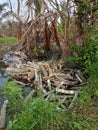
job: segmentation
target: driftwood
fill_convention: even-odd
[[[31,86],[33,90],[31,92],[26,98],[24,101],[24,102],[28,102],[32,97],[34,93],[35,90],[41,89],[43,92],[45,100],[48,100],[52,102],[55,98],[54,98],[56,95],[57,100],[59,103],[61,108],[63,109],[67,107],[67,108],[71,108],[73,105],[74,100],[77,98],[78,94],[78,90],[80,85],[84,83],[86,80],[81,71],[79,69],[79,71],[71,69],[65,68],[66,69],[62,69],[64,64],[62,61],[54,61],[50,60],[52,61],[48,61],[34,62],[35,61],[30,62],[30,61],[26,63],[18,62],[17,62],[10,64],[8,68],[6,69],[10,75],[11,75],[17,80],[19,84],[27,85]],[[65,106],[67,99],[71,99],[71,102],[66,104]]]

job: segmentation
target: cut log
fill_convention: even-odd
[[[0,130],[5,130],[5,126],[6,116],[6,105],[8,101],[7,99],[5,102],[4,100],[4,103],[1,109],[0,116]]]
[[[20,68],[22,69],[16,68],[7,68],[6,70],[11,73],[27,73],[27,70]]]
[[[68,108],[74,107],[73,106],[75,100],[78,96],[78,92],[76,91],[75,90],[75,94],[71,102],[71,103]]]
[[[83,83],[83,81],[79,75],[77,74],[75,74],[76,77],[80,83]]]
[[[56,88],[56,92],[64,94],[73,94],[71,95],[75,94],[75,91],[73,90],[65,90]]]

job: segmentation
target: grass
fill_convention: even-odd
[[[17,38],[15,37],[3,37],[5,38],[0,38],[0,42],[1,44],[4,43],[13,43],[17,42]]]
[[[37,97],[33,97],[30,101],[26,102],[23,102],[22,92],[22,88],[18,87],[16,83],[12,81],[12,82],[7,83],[4,85],[4,89],[3,94],[5,95],[5,99],[9,100],[7,107],[7,126],[6,130],[65,130],[65,118],[64,113],[57,109],[56,110],[57,103],[50,103],[49,101],[45,101],[43,95],[42,91],[41,90],[37,91]]]

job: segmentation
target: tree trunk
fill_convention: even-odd
[[[47,52],[50,51],[50,43],[51,33],[49,29],[48,30],[48,25],[46,21],[45,22],[45,48]]]
[[[70,18],[70,14],[69,10],[70,12],[69,8],[69,4],[70,0],[67,0],[66,6],[67,16],[67,20],[65,22],[64,35],[64,43],[63,56],[67,58],[70,57],[70,45],[69,32]]]
[[[18,26],[18,35],[17,33],[18,42],[19,46],[21,44],[20,41],[22,37],[22,23],[19,23]]]

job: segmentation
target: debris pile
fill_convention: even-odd
[[[86,80],[83,74],[80,70],[75,70],[67,68],[64,67],[64,63],[62,61],[58,61],[60,62],[49,60],[51,61],[32,62],[28,61],[27,63],[23,63],[20,61],[15,62],[10,64],[8,68],[6,69],[10,75],[11,75],[16,79],[18,83],[23,84],[26,86],[31,86],[33,90],[43,89],[42,90],[44,94],[46,100],[53,101],[56,94],[57,99],[60,103],[60,108],[61,106],[64,110],[65,109],[72,106],[74,100],[77,96],[78,94],[78,90],[79,86],[83,84]]]

